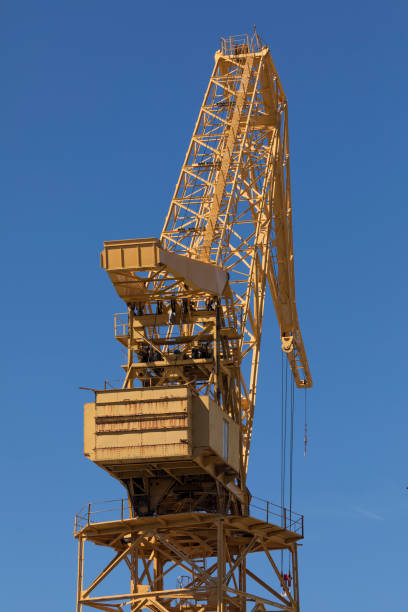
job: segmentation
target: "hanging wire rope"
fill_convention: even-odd
[[[291,371],[290,390],[290,433],[289,456],[289,526],[291,525],[292,517],[293,486],[293,461],[294,439],[294,420],[295,398],[295,384],[294,377]],[[288,573],[290,576],[290,568],[291,556],[290,551],[288,551]]]
[[[281,353],[281,443],[280,454],[281,472],[280,485],[281,509],[283,506],[283,472],[284,454],[283,443],[284,437],[283,433],[284,423],[284,372],[283,357],[283,353]],[[281,518],[283,519],[283,515]]]
[[[281,362],[281,492],[282,526],[290,528],[292,519],[293,498],[294,448],[295,426],[295,380],[291,371],[288,367],[288,361],[282,353]],[[305,389],[304,402],[304,419],[305,423],[304,444],[304,454],[306,457],[307,447],[307,389]],[[284,551],[281,549],[281,573],[283,577],[284,559]],[[287,500],[289,507],[289,525],[286,521],[287,517],[285,507]],[[288,550],[288,566],[290,569],[290,554]]]
[[[294,419],[295,397],[295,393],[294,378],[292,373],[291,376],[291,382],[290,405],[290,437],[289,460],[289,501],[290,523],[292,518],[292,511],[293,489],[293,460],[294,438]]]
[[[281,406],[281,505],[282,509],[285,507],[286,471],[287,440],[287,415],[288,393],[288,364],[286,359],[285,362],[286,369],[284,366],[284,358],[282,352],[282,393],[281,397],[282,401]]]
[[[294,422],[295,400],[295,383],[293,375],[291,371],[289,373],[288,362],[282,352],[281,365],[281,497],[282,519],[282,526],[287,527],[285,506],[286,502],[287,488],[288,483],[289,521],[289,529],[291,524],[292,514],[293,490],[293,463],[294,441]],[[282,549],[281,554],[281,572],[283,576],[284,556],[284,552]]]
[[[305,388],[304,403],[304,457],[306,457],[307,451],[307,440],[308,442],[307,435],[307,388]]]
[[[285,373],[284,359],[284,355],[282,351],[281,356],[281,513],[282,511],[281,522],[283,528],[285,519],[284,513],[285,501],[285,487],[286,465],[286,428],[287,414],[286,416],[287,408],[287,360],[286,363],[286,371]],[[281,574],[283,575],[284,552],[282,548],[281,553]]]

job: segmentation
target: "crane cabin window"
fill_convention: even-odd
[[[224,420],[223,421],[223,444],[222,448],[223,454],[223,459],[228,462],[228,445],[229,429],[229,425],[228,421]]]

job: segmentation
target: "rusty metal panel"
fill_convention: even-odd
[[[97,391],[95,404],[85,406],[85,454],[92,460],[103,465],[117,461],[126,462],[145,461],[151,459],[162,461],[172,458],[192,458],[192,410],[191,391],[185,387],[178,387],[173,389],[133,389],[109,391]]]
[[[238,472],[239,468],[239,427],[209,396],[193,397],[187,387],[181,386],[167,389],[148,389],[142,388],[118,390],[96,391],[96,403],[84,405],[84,452],[87,457],[99,464],[146,462],[152,460],[163,462],[175,459],[188,459],[209,451]],[[225,422],[228,426],[228,443],[227,453],[225,447]]]
[[[187,397],[191,397],[185,386],[176,386],[178,387],[160,388],[137,388],[129,389],[107,390],[96,391],[96,404],[110,403],[108,404],[120,403],[124,404],[129,401],[136,400],[141,403],[156,399],[161,401],[181,399]]]

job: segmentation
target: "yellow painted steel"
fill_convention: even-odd
[[[120,519],[96,529],[91,504],[75,531],[80,543],[77,612],[85,606],[106,610],[152,610],[237,612],[241,610],[299,610],[296,541],[303,536],[303,522],[279,508],[281,525],[271,522],[271,507],[267,501],[265,520],[251,519],[251,496],[246,484],[256,394],[265,298],[269,287],[280,327],[281,342],[299,389],[313,386],[298,320],[295,293],[287,101],[269,51],[255,34],[222,40],[160,238],[149,238],[105,242],[101,262],[128,311],[115,315],[115,335],[127,353],[122,387],[95,391],[95,401],[84,406],[84,454],[122,483],[128,492],[128,519],[122,502]],[[116,556],[85,590],[83,586],[84,540],[113,547]],[[131,572],[131,592],[118,596],[92,597],[93,589],[123,560]],[[248,568],[249,552],[263,552],[277,582],[273,587]],[[166,563],[191,573],[185,585],[176,589],[163,589]],[[286,549],[290,555],[291,583],[285,581],[269,551]],[[247,577],[266,590],[262,597],[247,591]],[[205,560],[216,555],[216,563],[207,570]]]

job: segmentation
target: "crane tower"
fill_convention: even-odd
[[[297,546],[303,535],[303,516],[252,495],[247,486],[247,472],[255,405],[265,294],[270,290],[279,323],[282,344],[297,387],[310,387],[312,382],[298,321],[295,298],[288,137],[287,101],[269,51],[256,33],[222,40],[160,238],[127,239],[105,242],[100,261],[128,311],[115,315],[115,337],[126,349],[123,384],[95,391],[94,401],[84,405],[84,454],[125,486],[126,499],[88,505],[76,516],[75,533],[79,545],[78,567],[77,612],[90,608],[112,612],[145,610],[171,612],[299,610]],[[88,542],[103,547],[111,556],[103,569],[96,572],[84,557]],[[284,574],[278,562],[283,550],[289,562]],[[116,572],[115,593],[108,590]],[[124,588],[117,593],[117,584],[123,579]]]

